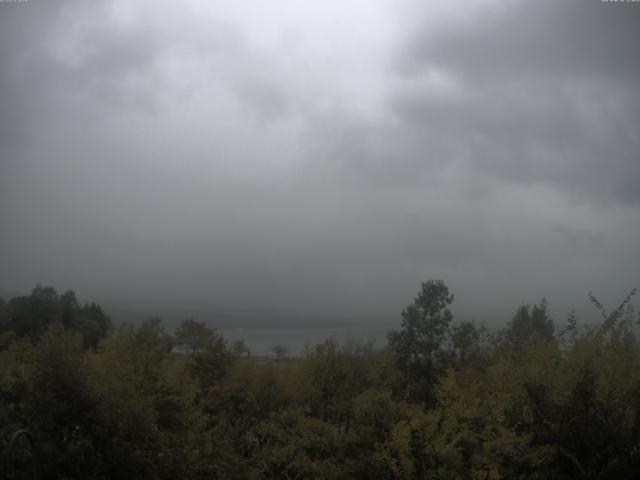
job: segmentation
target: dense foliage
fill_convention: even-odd
[[[37,444],[36,454],[44,478],[65,479],[505,479],[632,479],[640,472],[640,347],[633,333],[632,295],[610,314],[593,298],[604,317],[600,327],[580,332],[573,314],[566,329],[556,335],[545,304],[519,307],[506,329],[492,336],[472,323],[454,321],[448,307],[454,299],[443,282],[424,282],[414,302],[403,311],[400,329],[389,333],[389,345],[381,350],[357,343],[341,345],[330,339],[294,359],[275,349],[276,359],[250,357],[244,344],[229,346],[215,330],[196,320],[186,319],[174,333],[165,331],[159,319],[113,328],[98,305],[79,305],[73,292],[61,294],[50,288],[37,287],[30,296],[0,302],[0,451],[16,429],[28,428]]]

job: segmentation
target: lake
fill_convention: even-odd
[[[272,346],[281,345],[286,347],[289,355],[298,355],[302,353],[307,345],[315,345],[323,342],[327,339],[333,338],[341,344],[353,340],[364,343],[372,341],[376,347],[383,347],[386,343],[386,337],[387,329],[380,328],[376,329],[222,329],[218,330],[230,344],[237,340],[244,340],[250,348],[252,355],[264,356],[273,355]]]

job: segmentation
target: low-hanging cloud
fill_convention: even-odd
[[[444,31],[417,31],[410,37],[394,64],[404,80],[394,96],[393,109],[402,120],[425,132],[427,144],[440,144],[449,151],[448,158],[460,162],[465,170],[523,184],[541,183],[590,203],[612,202],[637,205],[640,197],[636,182],[640,175],[638,121],[640,117],[640,100],[635,92],[640,79],[640,58],[634,53],[640,37],[637,27],[640,11],[631,5],[612,6],[602,2],[517,2],[479,10],[473,22],[467,22]]]
[[[38,281],[78,290],[83,297],[152,312],[207,315],[213,323],[267,326],[282,322],[321,326],[329,322],[393,323],[422,280],[443,277],[457,294],[458,315],[503,322],[520,301],[532,302],[547,294],[557,316],[578,305],[589,288],[615,301],[637,282],[638,197],[640,104],[635,92],[640,70],[635,49],[640,8],[596,2],[477,3],[461,12],[435,3],[379,1],[302,7],[298,2],[253,3],[221,2],[32,2],[0,5],[0,221],[0,287],[25,291]]]

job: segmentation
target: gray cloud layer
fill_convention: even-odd
[[[635,184],[640,175],[638,118],[640,102],[636,89],[640,81],[640,57],[638,53],[640,10],[629,5],[615,6],[597,2],[525,2],[503,6],[499,11],[480,12],[474,22],[434,34],[418,31],[398,61],[399,69],[410,79],[441,76],[451,91],[449,98],[416,87],[399,91],[395,106],[398,115],[409,123],[431,132],[449,148],[456,143],[463,143],[464,168],[519,183],[544,183],[565,192],[575,193],[583,200],[598,202],[610,200],[638,205],[640,191]]]
[[[77,290],[84,297],[145,310],[211,314],[215,321],[265,325],[284,320],[317,325],[327,321],[392,322],[425,278],[444,278],[457,294],[459,315],[503,322],[520,301],[532,302],[547,294],[557,316],[584,304],[584,295],[590,288],[612,303],[638,282],[640,107],[639,6],[596,2],[481,2],[456,6],[418,2],[324,2],[313,7],[295,2],[214,2],[32,2],[0,5],[0,287],[26,290],[39,281]]]

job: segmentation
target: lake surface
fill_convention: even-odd
[[[362,343],[373,342],[376,348],[380,348],[386,345],[388,328],[356,329],[275,329],[222,329],[218,330],[227,340],[230,344],[239,339],[244,340],[250,348],[252,355],[263,356],[274,356],[272,348],[278,344],[286,347],[290,356],[295,356],[303,353],[307,345],[312,346],[319,344],[330,338],[334,338],[341,344],[354,340]],[[586,333],[599,325],[584,325],[579,325],[579,333]],[[505,326],[488,328],[488,333],[495,333]],[[558,324],[556,328],[556,335],[564,328],[564,324]],[[635,325],[634,331],[640,338],[640,325]]]
[[[237,340],[244,340],[250,348],[252,355],[264,356],[273,355],[272,346],[281,345],[287,348],[288,354],[294,356],[303,353],[307,345],[312,346],[323,342],[332,337],[341,344],[354,340],[362,343],[373,342],[376,349],[385,346],[387,329],[378,329],[223,329],[217,330],[231,343]]]

